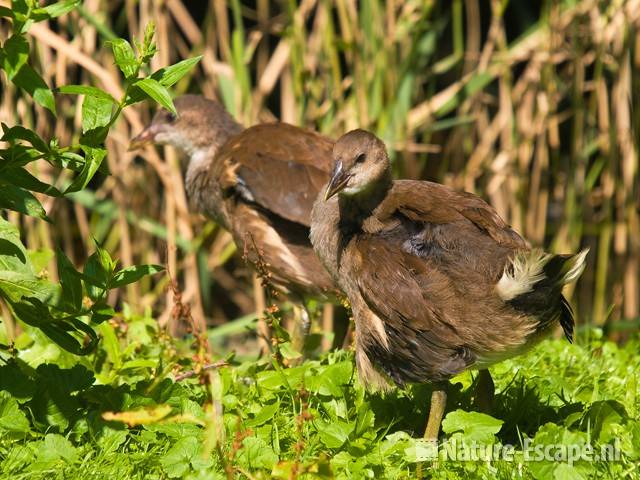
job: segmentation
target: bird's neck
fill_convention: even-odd
[[[386,170],[382,177],[371,183],[364,189],[356,193],[346,195],[340,195],[339,200],[339,227],[343,234],[352,234],[360,231],[362,222],[371,215],[378,205],[383,201],[392,185],[392,179],[390,170]]]
[[[211,170],[213,167],[212,163],[218,150],[217,147],[209,146],[211,147],[194,150],[189,157],[189,162],[185,176],[185,189],[190,202],[195,206],[197,210],[225,227],[223,220],[224,216],[221,210],[222,206],[222,194],[219,187],[215,181],[213,172]]]

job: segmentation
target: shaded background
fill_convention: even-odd
[[[560,253],[591,247],[587,269],[571,293],[579,324],[603,325],[607,333],[620,341],[640,326],[640,248],[638,148],[640,129],[640,0],[602,1],[375,1],[334,0],[272,1],[88,0],[73,14],[31,27],[33,61],[49,85],[94,84],[120,97],[122,79],[105,42],[114,37],[140,38],[148,21],[156,22],[159,54],[152,61],[154,69],[203,53],[201,64],[175,87],[178,92],[194,92],[218,99],[245,125],[278,119],[318,130],[335,138],[356,126],[372,130],[387,142],[398,177],[432,179],[480,195],[532,243]],[[44,253],[60,244],[70,259],[80,260],[93,249],[90,231],[125,263],[166,263],[194,313],[218,325],[251,313],[255,307],[250,272],[227,232],[189,211],[182,181],[180,159],[169,148],[141,154],[126,152],[129,140],[150,118],[149,104],[127,110],[107,140],[110,177],[96,176],[90,188],[64,199],[41,198],[53,224],[9,213],[10,221],[22,223],[26,245]],[[80,130],[80,102],[58,95],[58,120],[1,80],[0,120],[33,128],[46,138],[57,135],[63,145],[72,143]],[[138,311],[151,306],[162,323],[172,322],[173,299],[168,279],[146,278],[110,300],[126,302]],[[58,186],[70,181],[43,162],[29,165],[39,177]],[[56,262],[48,262],[46,273],[56,279]],[[0,23],[0,37],[6,39],[7,25]]]

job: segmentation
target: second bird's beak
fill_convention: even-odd
[[[346,187],[351,175],[344,171],[343,166],[341,161],[338,161],[335,166],[331,175],[331,178],[326,188],[324,197],[324,201],[326,201],[342,190]]]
[[[143,130],[142,132],[132,139],[129,144],[128,151],[132,151],[137,150],[153,142],[155,135],[155,128],[151,125]]]

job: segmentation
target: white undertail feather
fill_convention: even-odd
[[[516,253],[510,264],[512,265],[507,265],[503,274],[496,286],[497,293],[505,302],[527,292],[532,291],[534,285],[544,277],[543,268],[553,255],[546,253],[540,249],[534,249],[530,251],[523,251]]]
[[[563,274],[561,283],[565,285],[573,282],[578,279],[583,272],[585,268],[586,264],[585,260],[587,255],[589,251],[589,248],[586,248],[572,258],[565,264],[565,268],[568,268],[567,272]]]

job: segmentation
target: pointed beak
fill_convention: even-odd
[[[139,134],[131,140],[129,144],[128,151],[132,151],[137,150],[149,144],[153,143],[156,131],[153,125],[150,125]]]
[[[343,166],[341,161],[338,161],[335,166],[331,175],[331,178],[327,186],[324,197],[324,201],[326,201],[335,195],[346,187],[351,175],[347,173],[343,170]]]

